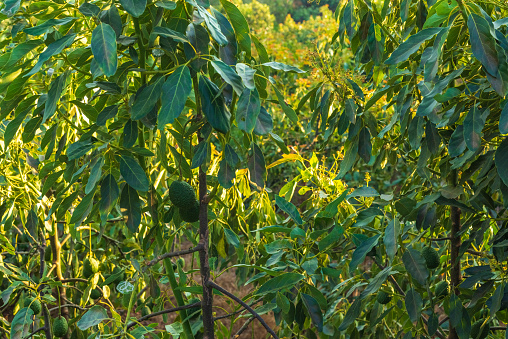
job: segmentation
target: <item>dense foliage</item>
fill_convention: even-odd
[[[508,6],[500,1],[427,0],[343,1],[334,13],[325,6],[304,21],[284,16],[273,6],[288,6],[286,0],[266,2],[281,24],[273,31],[264,27],[274,19],[256,17],[266,6],[202,0],[145,2],[128,0],[88,3],[7,1],[2,7],[0,72],[1,170],[0,184],[2,327],[11,339],[25,336],[91,338],[98,336],[212,338],[229,338],[259,320],[271,336],[317,338],[506,338],[508,317],[508,217]],[[233,270],[238,286],[247,286],[249,292],[240,299],[216,282]],[[224,309],[216,303],[221,300],[234,300]],[[313,12],[319,8],[314,2],[306,4]]]

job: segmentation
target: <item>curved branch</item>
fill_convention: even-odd
[[[138,323],[142,321],[146,320],[159,315],[175,312],[195,307],[199,307],[201,304],[201,302],[197,302],[192,304],[181,306],[152,313],[142,317],[131,323],[127,325],[126,329],[130,329],[129,328],[134,326]]]
[[[147,263],[147,266],[152,266],[156,264],[158,262],[167,258],[176,257],[174,256],[179,256],[196,252],[202,250],[203,247],[202,244],[198,244],[197,246],[184,250],[166,253],[154,259]]]
[[[235,335],[232,336],[232,338],[237,338],[247,329],[249,325],[254,319],[254,317],[250,317],[235,334]]]
[[[208,281],[207,285],[208,285],[214,288],[227,296],[235,301],[241,305],[251,313],[254,317],[258,319],[258,320],[272,337],[276,339],[280,339],[279,338],[275,332],[270,328],[257,312],[256,312],[247,304],[239,298],[237,297],[233,294],[224,289],[212,281]]]
[[[30,338],[37,333],[42,331],[46,329],[46,326],[42,326],[44,327],[41,327],[37,329],[31,333],[27,336],[22,339],[26,339]]]
[[[230,317],[240,313],[244,311],[244,310],[243,306],[242,308],[236,311],[229,313],[220,316],[214,317],[214,321]],[[262,298],[259,298],[249,305],[251,307],[255,305],[261,301],[262,301]]]

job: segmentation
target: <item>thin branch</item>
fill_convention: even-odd
[[[507,327],[505,326],[494,326],[489,328],[491,329],[490,330],[494,331],[498,331],[498,330],[500,331],[507,330]]]
[[[25,339],[26,339],[30,338],[37,333],[42,331],[45,330],[45,326],[41,327],[40,327],[31,333],[26,337],[22,338]]]
[[[214,288],[227,296],[235,301],[241,305],[250,312],[253,316],[257,318],[259,322],[263,325],[267,331],[267,332],[271,334],[273,338],[278,339],[280,338],[277,335],[262,318],[258,313],[254,311],[251,307],[239,298],[234,295],[221,287],[214,282],[212,281],[208,281],[208,285]]]
[[[183,255],[193,253],[202,250],[203,246],[199,243],[197,246],[184,250],[166,253],[154,259],[147,263],[147,266],[152,266],[164,259]]]
[[[242,307],[240,310],[223,315],[215,317],[214,316],[214,321],[230,317],[245,311],[246,310]],[[258,298],[260,299],[256,300],[248,306],[254,307],[253,306],[255,305],[261,301],[262,301],[263,298]]]
[[[175,312],[195,307],[199,307],[201,304],[201,302],[197,302],[190,304],[181,306],[152,313],[142,317],[131,323],[127,325],[126,329],[130,329],[129,328],[134,326],[138,323],[142,321],[146,320],[159,315]]]
[[[250,317],[242,326],[231,338],[237,338],[247,329],[249,325],[254,319],[254,317]]]
[[[67,279],[63,279],[59,281],[62,283],[79,282],[89,283],[88,282],[88,280],[81,278],[69,278]]]
[[[60,307],[70,307],[78,309],[82,311],[87,309],[88,308],[84,308],[78,305],[70,303],[66,304],[64,304]],[[51,312],[55,310],[58,310],[59,307],[58,306],[50,309],[48,310]]]

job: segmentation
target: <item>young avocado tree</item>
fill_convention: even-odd
[[[226,248],[210,242],[210,218],[222,227],[214,229],[239,249],[238,233],[222,226],[227,224],[227,217],[216,214],[209,204],[224,205],[218,194],[232,187],[237,169],[246,177],[245,190],[262,191],[265,186],[266,169],[259,136],[270,134],[282,146],[282,140],[272,132],[272,118],[265,108],[273,81],[269,77],[271,69],[284,69],[289,66],[271,62],[262,44],[250,32],[246,21],[234,4],[224,0],[211,7],[208,0],[162,1],[131,0],[111,1],[8,1],[3,2],[1,10],[0,56],[1,188],[0,202],[1,234],[2,312],[9,309],[13,317],[4,320],[1,328],[12,339],[36,335],[79,338],[106,336],[140,338],[146,335],[214,338],[213,290],[239,303],[239,309],[251,312],[274,338],[278,336],[249,305],[211,280],[210,265],[217,268],[217,255],[210,256],[209,248]],[[168,324],[162,333],[140,322],[161,315]],[[182,258],[173,263],[171,258],[194,253],[198,255],[199,271],[186,264]],[[276,89],[277,100],[291,120],[296,122],[296,115]],[[192,247],[175,251],[179,239],[186,239]],[[168,284],[173,297],[170,301],[162,288]],[[200,272],[200,281],[191,280],[194,271]],[[177,318],[169,322],[167,315],[178,311]]]
[[[355,172],[363,179],[366,173],[367,186],[358,188],[345,198],[358,207],[358,213],[329,228],[327,232],[336,234],[336,244],[321,246],[338,264],[334,268],[341,271],[341,278],[325,295],[328,303],[338,299],[343,306],[328,310],[318,331],[330,337],[451,338],[505,338],[508,313],[507,261],[508,257],[508,113],[508,4],[500,1],[430,0],[375,1],[347,0],[335,11],[341,27],[333,39],[339,46],[331,54],[328,46],[314,55],[323,81],[303,98],[299,108],[308,100],[313,114],[308,123],[321,135],[321,145],[338,140],[343,144],[344,153],[337,178],[348,178],[353,183]],[[340,71],[339,49],[349,47],[356,57],[357,68],[348,75]]]

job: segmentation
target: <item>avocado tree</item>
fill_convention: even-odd
[[[287,65],[271,62],[261,42],[251,33],[244,17],[233,3],[222,0],[212,7],[208,0],[163,1],[130,0],[85,2],[4,0],[0,16],[0,80],[1,166],[0,187],[2,310],[15,316],[3,318],[2,329],[11,339],[35,336],[75,338],[105,336],[140,338],[146,335],[214,338],[216,332],[229,336],[221,320],[245,311],[258,320],[274,338],[278,337],[253,308],[254,303],[240,299],[214,282],[210,272],[231,264],[230,251],[240,260],[248,260],[238,236],[247,225],[241,217],[245,205],[260,205],[253,214],[262,223],[276,218],[265,188],[266,168],[260,141],[267,135],[285,149],[283,140],[273,132],[273,122],[266,105],[270,100],[282,106],[289,120],[297,122],[297,115],[274,86],[276,100],[268,98],[275,81],[269,78],[272,71],[296,71]],[[214,292],[237,302],[236,312],[214,319],[213,299]],[[162,333],[155,323],[145,327],[141,322],[161,315],[167,324]],[[185,264],[182,255],[196,254],[198,261]],[[165,285],[170,287],[171,298],[165,293]],[[193,272],[199,272],[200,279],[193,280]],[[177,312],[170,322],[166,315]]]
[[[329,44],[312,55],[322,81],[301,100],[299,107],[311,107],[308,125],[318,136],[318,148],[338,142],[344,146],[337,179],[344,179],[357,189],[344,198],[358,210],[343,220],[334,208],[335,221],[324,228],[335,241],[319,247],[340,272],[340,281],[321,275],[318,287],[324,293],[327,303],[338,302],[340,307],[327,308],[324,316],[315,316],[317,331],[325,337],[345,337],[462,338],[505,337],[508,314],[508,289],[506,283],[508,225],[506,209],[508,205],[508,37],[508,6],[502,1],[426,0],[379,1],[347,0],[335,12],[341,26]],[[348,73],[341,71],[340,48],[349,47],[356,58],[356,69]]]

